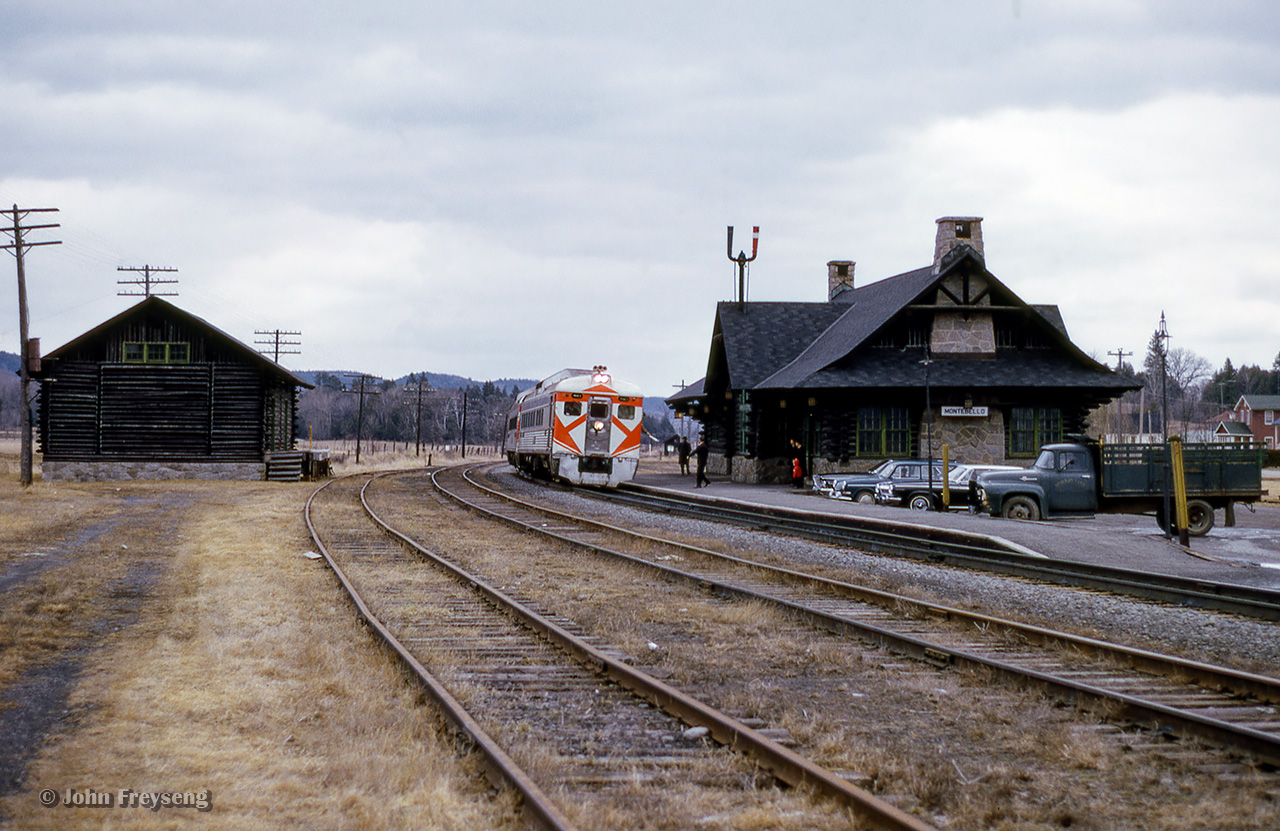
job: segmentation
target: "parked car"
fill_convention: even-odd
[[[868,472],[857,472],[851,471],[812,475],[812,490],[822,495],[832,498],[839,498],[841,489],[846,482],[870,482],[870,501],[874,501],[874,484],[884,479],[883,472],[890,469],[894,466],[910,460],[896,460],[890,459],[882,462]]]
[[[932,481],[928,480],[925,466],[920,468],[920,478],[906,479],[893,478],[877,486],[876,502],[921,510],[941,510],[943,506],[943,481],[940,462],[936,462]],[[949,508],[967,508],[976,504],[976,477],[985,472],[1021,469],[1015,466],[997,465],[954,464],[947,476],[947,487],[949,491]]]
[[[867,473],[843,473],[822,475],[830,481],[824,482],[822,492],[832,498],[869,504],[876,502],[876,489],[878,485],[896,480],[906,480],[919,477],[927,477],[928,461],[919,459],[891,459],[885,461]],[[934,461],[940,482],[942,473],[941,461]],[[817,480],[821,477],[815,476],[815,489],[819,489]]]

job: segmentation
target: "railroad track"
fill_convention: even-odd
[[[1280,621],[1280,592],[1263,588],[1186,578],[1069,561],[1050,560],[999,538],[948,529],[858,517],[824,515],[707,497],[675,495],[629,483],[615,492],[581,491],[586,496],[662,514],[691,517],[804,538],[810,540],[1069,586],[1103,591],[1185,607],[1219,611],[1270,621]]]
[[[925,831],[933,827],[788,750],[762,732],[628,666],[624,656],[577,633],[574,624],[520,600],[421,546],[377,515],[365,494],[377,477],[359,476],[330,481],[313,493],[305,509],[306,523],[315,543],[365,619],[420,680],[454,726],[484,755],[490,779],[516,790],[528,823],[544,828],[603,827],[598,817],[621,816],[624,803],[641,787],[649,802],[661,802],[667,793],[702,788],[730,793],[740,803],[757,792],[772,804],[780,800],[773,778],[799,787],[788,798],[806,804],[823,797],[819,815],[831,815],[835,827],[843,827],[850,811],[875,828]],[[759,788],[744,788],[742,782],[758,782]]]
[[[549,509],[478,482],[470,470],[451,469],[432,476],[437,486],[459,502],[525,529],[639,565],[672,580],[684,581],[719,595],[774,604],[820,628],[879,644],[935,665],[979,667],[1023,685],[1035,685],[1072,702],[1089,702],[1114,720],[1141,724],[1165,737],[1195,737],[1242,752],[1266,767],[1280,766],[1280,680],[1004,620],[759,563]]]

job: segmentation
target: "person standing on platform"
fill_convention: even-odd
[[[687,437],[681,437],[677,445],[678,457],[681,475],[689,475],[689,459],[691,451],[690,444]]]
[[[706,441],[705,437],[700,437],[699,443],[694,451],[696,459],[696,477],[695,488],[710,485],[709,480],[706,475],[706,468],[709,455],[709,447]]]

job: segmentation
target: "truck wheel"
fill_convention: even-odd
[[[1188,535],[1193,536],[1204,536],[1214,526],[1214,508],[1208,503],[1201,500],[1192,500],[1187,503],[1188,515]]]
[[[862,490],[855,494],[853,502],[854,501],[861,504],[875,504],[875,496],[873,491]]]
[[[1028,520],[1034,521],[1040,518],[1039,508],[1034,499],[1023,496],[1015,496],[1004,503],[1001,514],[1005,518]]]
[[[915,494],[910,497],[908,501],[908,507],[913,510],[933,510],[935,506],[932,497],[927,494]]]

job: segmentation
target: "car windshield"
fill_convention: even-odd
[[[1043,450],[1040,454],[1033,466],[1036,469],[1052,471],[1055,467],[1053,450]]]
[[[895,463],[891,460],[886,460],[879,465],[872,469],[871,473],[879,475],[887,475],[888,469]]]

